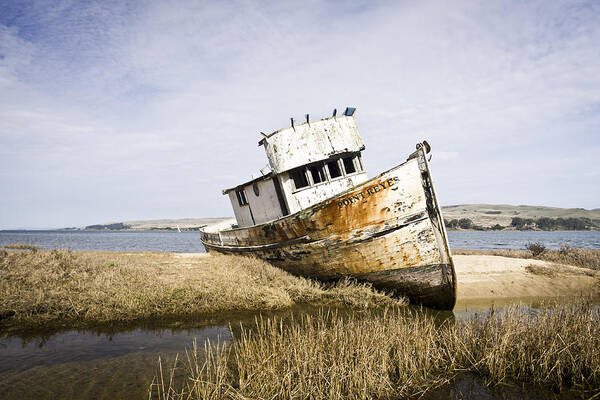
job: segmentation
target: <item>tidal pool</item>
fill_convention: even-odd
[[[199,344],[207,340],[225,342],[232,340],[232,331],[241,323],[250,327],[258,314],[232,314],[213,319],[200,319],[181,322],[169,321],[148,321],[135,326],[105,327],[94,330],[43,331],[27,333],[20,336],[0,339],[0,399],[116,399],[120,398],[137,399],[148,398],[148,390],[153,378],[157,374],[159,356],[166,371],[172,365],[177,354],[182,359],[195,338]],[[525,385],[486,386],[485,382],[471,374],[463,374],[444,386],[427,393],[424,399],[459,399],[472,398],[495,399],[536,399],[581,397],[577,392],[554,393],[548,389]],[[487,312],[492,303],[483,301],[458,304],[454,312],[439,312],[423,309],[422,312],[434,314],[439,320],[467,318],[474,315]],[[304,313],[316,313],[323,310],[309,307],[297,307],[286,311],[265,313],[261,316],[275,316],[283,318],[297,317]],[[493,303],[496,310],[510,304],[518,303],[533,309],[543,306],[540,299],[514,299]],[[351,310],[336,309],[338,313],[355,312]],[[181,380],[184,372],[180,370],[176,379]]]

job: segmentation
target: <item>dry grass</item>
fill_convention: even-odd
[[[525,270],[535,275],[545,276],[550,278],[554,278],[558,276],[558,274],[557,267],[552,265],[549,266],[545,265],[538,265],[532,264],[525,267]]]
[[[393,299],[364,285],[345,282],[329,287],[307,279],[295,277],[260,260],[235,256],[187,257],[163,253],[129,253],[52,251],[0,251],[0,332],[13,328],[23,328],[55,323],[77,326],[113,321],[125,321],[160,317],[211,314],[227,311],[245,311],[282,309],[296,304],[339,305],[363,308],[404,303],[402,299]]]
[[[492,255],[517,258],[534,259],[542,260],[551,262],[596,270],[600,270],[600,250],[596,249],[574,248],[564,247],[559,250],[546,250],[536,257],[528,250],[509,249],[495,250],[470,250],[460,249],[451,251],[453,254],[462,255]]]
[[[561,276],[566,278],[564,279],[568,279],[565,275],[570,273],[576,275],[574,276],[580,275],[579,276],[583,275],[595,278],[596,277],[600,277],[600,271],[589,269],[590,270],[580,269],[576,269],[576,271],[573,271],[563,265],[556,264],[538,265],[532,264],[525,267],[526,270],[531,273],[537,275],[546,276],[550,278],[555,278]]]
[[[14,243],[12,244],[4,245],[0,247],[7,249],[25,250],[36,251],[40,249],[37,246],[20,243]]]
[[[534,313],[515,307],[500,313],[490,312],[486,316],[458,322],[447,320],[442,323],[423,313],[395,308],[375,315],[355,314],[347,318],[336,313],[302,317],[299,321],[288,323],[275,319],[258,320],[255,327],[235,329],[232,344],[206,344],[201,348],[196,345],[185,353],[185,384],[178,386],[171,380],[166,383],[161,371],[150,387],[150,397],[163,399],[325,399],[401,398],[419,395],[428,390],[446,383],[460,373],[468,372],[484,378],[490,383],[527,382],[553,388],[557,391],[567,388],[593,393],[600,392],[600,311],[584,300],[574,305],[565,305]]]

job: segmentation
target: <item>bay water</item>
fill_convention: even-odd
[[[77,230],[73,231],[50,230],[30,231],[0,231],[0,246],[15,243],[21,243],[38,246],[43,249],[60,249],[114,251],[147,251],[189,253],[204,252],[199,231],[163,231],[159,230],[139,231],[112,231],[108,230],[94,231]],[[448,235],[451,248],[456,249],[502,249],[511,248],[524,249],[528,243],[537,242],[544,244],[547,248],[557,249],[561,246],[581,247],[595,249],[600,249],[600,231],[449,231]]]

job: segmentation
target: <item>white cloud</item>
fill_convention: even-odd
[[[434,150],[432,165],[442,203],[495,202],[598,207],[599,188],[582,190],[582,168],[596,177],[600,168],[589,152],[598,151],[600,120],[600,81],[596,78],[600,63],[600,10],[596,2],[474,2],[365,3],[361,5],[316,2],[267,5],[253,2],[215,3],[181,2],[138,3],[131,7],[117,2],[37,4],[28,8],[0,10],[0,31],[0,168],[0,226],[82,224],[124,218],[231,215],[220,189],[247,178],[266,162],[262,149],[256,147],[259,131],[269,132],[285,126],[291,118],[327,116],[334,107],[357,106],[359,126],[367,145],[365,161],[371,175],[402,161],[418,141],[428,139]],[[85,207],[61,193],[74,191],[104,200]],[[51,218],[64,208],[69,208],[69,222]],[[538,177],[525,184],[509,187],[524,176]],[[549,187],[556,191],[559,174],[561,189],[549,197]]]

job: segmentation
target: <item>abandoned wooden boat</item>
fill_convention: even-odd
[[[421,143],[405,162],[371,179],[367,178],[361,154],[365,147],[357,129],[353,108],[347,108],[343,115],[311,122],[307,114],[305,123],[288,127],[264,136],[259,142],[266,150],[270,171],[239,185],[223,191],[231,200],[236,219],[201,228],[201,239],[207,251],[229,254],[255,255],[293,274],[327,280],[349,277],[372,283],[374,287],[404,295],[412,302],[439,309],[453,309],[456,298],[456,279],[445,228],[430,173],[426,154],[430,149],[426,142]]]

